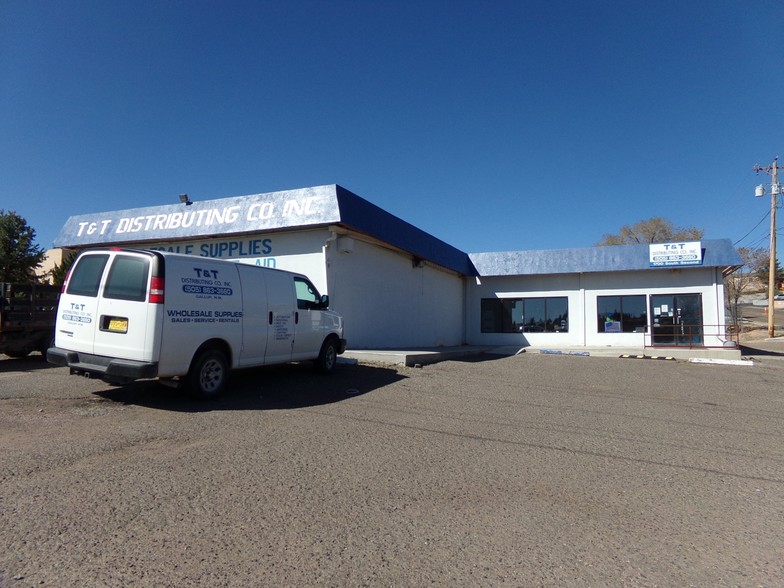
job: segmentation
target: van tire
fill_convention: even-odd
[[[318,357],[315,361],[315,367],[320,373],[327,374],[332,373],[336,367],[338,354],[338,344],[335,338],[329,337],[323,344]]]
[[[215,398],[221,394],[225,387],[228,376],[228,366],[227,361],[223,353],[215,349],[207,349],[195,357],[187,376],[189,391],[194,398],[201,400],[206,400]]]

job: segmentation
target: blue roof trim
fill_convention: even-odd
[[[340,222],[347,227],[381,240],[424,260],[431,262],[464,275],[476,276],[476,271],[467,254],[391,214],[361,197],[337,185],[336,193],[340,211]]]
[[[474,253],[468,255],[480,276],[501,276],[559,274],[622,271],[672,269],[672,267],[660,268],[650,268],[648,244],[569,249]],[[737,267],[743,265],[742,260],[729,239],[702,240],[703,254],[703,266],[685,266],[688,267]]]

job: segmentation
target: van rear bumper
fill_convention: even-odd
[[[140,379],[155,378],[158,372],[158,362],[143,362],[131,360],[114,358],[52,347],[47,350],[46,356],[48,362],[56,365],[69,367],[73,373],[91,374],[110,381],[123,380],[127,381]]]

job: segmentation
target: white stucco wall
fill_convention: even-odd
[[[578,346],[625,346],[640,347],[651,344],[650,335],[643,333],[599,333],[597,326],[597,296],[646,294],[649,327],[652,319],[650,311],[650,296],[657,294],[701,294],[703,318],[705,328],[705,346],[721,346],[724,340],[716,336],[725,322],[723,281],[717,268],[680,268],[627,272],[604,272],[600,273],[536,276],[489,277],[469,280],[467,290],[466,321],[467,343],[479,345],[506,345],[563,347]],[[481,333],[481,298],[507,298],[550,297],[567,296],[569,308],[569,333]]]
[[[194,240],[131,245],[227,259],[303,273],[309,276],[319,290],[330,295],[331,306],[344,316],[349,349],[413,348],[467,344],[561,347],[599,346],[640,347],[650,344],[650,296],[657,294],[701,294],[706,346],[721,346],[724,340],[717,336],[725,322],[723,278],[718,268],[693,267],[576,274],[465,278],[427,262],[416,268],[410,255],[355,236],[339,237],[326,227]],[[569,328],[567,333],[481,333],[481,298],[518,298],[567,296],[569,312]],[[602,333],[597,329],[597,296],[633,294],[647,295],[649,333]]]
[[[423,267],[413,267],[411,256],[353,238],[350,252],[345,251],[345,241],[329,244],[326,255],[329,292],[333,308],[343,316],[346,322],[345,334],[350,349],[381,349],[385,348],[447,346],[463,344],[463,323],[464,293],[463,279],[454,273],[426,263]]]
[[[232,260],[243,263],[275,268],[305,274],[311,279],[320,292],[327,293],[327,279],[323,248],[331,233],[326,229],[305,230],[265,233],[197,240],[146,244],[145,248],[156,249],[201,256]]]
[[[337,243],[335,234],[327,228],[305,230],[270,232],[237,236],[217,236],[211,239],[204,239],[129,245],[231,260],[302,273],[308,276],[321,293],[329,294],[331,306],[345,318],[348,347],[355,349],[367,348],[426,347],[459,345],[464,342],[464,280],[454,272],[426,263],[421,267],[414,267],[410,255],[355,238]],[[351,242],[351,252],[345,252],[343,245]]]

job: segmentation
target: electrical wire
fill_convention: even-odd
[[[769,233],[762,236],[747,246],[750,249],[754,249],[765,246],[768,242],[769,238]]]
[[[740,239],[733,243],[733,246],[736,246],[747,237],[764,221],[770,216],[770,210],[768,210],[768,211],[758,223]]]

